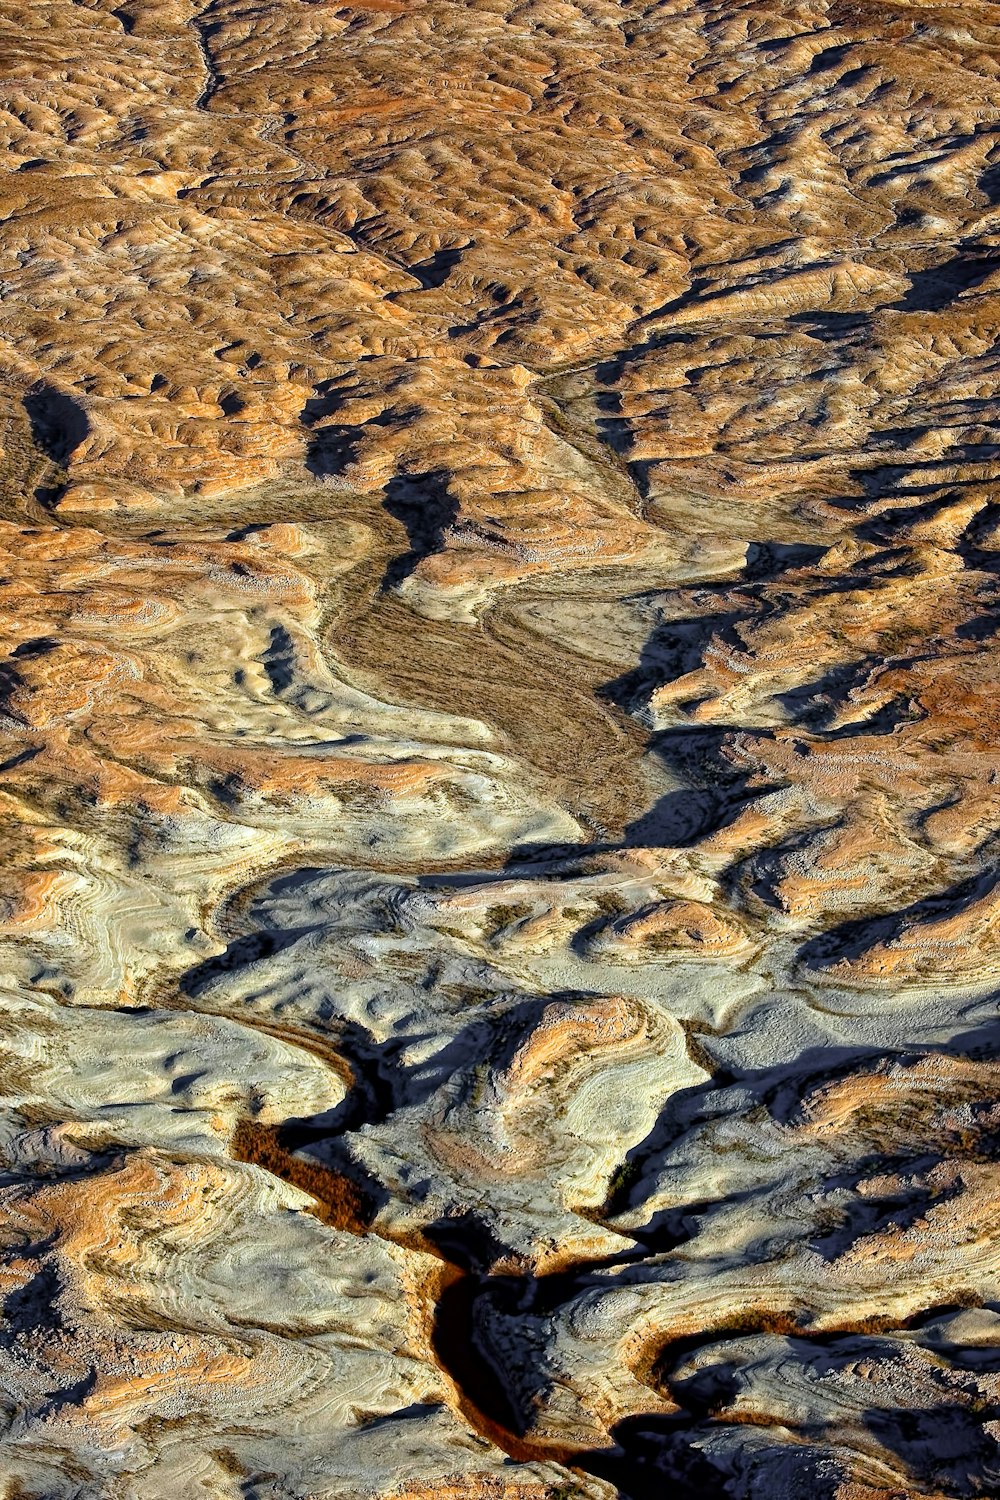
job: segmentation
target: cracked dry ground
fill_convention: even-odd
[[[1000,1493],[1000,493],[1000,5],[833,0],[0,0],[2,183],[0,717],[0,1496],[15,1500],[572,1500],[851,1500]]]

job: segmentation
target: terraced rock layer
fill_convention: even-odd
[[[0,821],[0,1494],[7,1500],[685,1499],[855,1500],[994,1496],[1000,1489],[1000,657],[1000,400],[1000,7],[975,0],[368,0],[0,0],[0,393]]]

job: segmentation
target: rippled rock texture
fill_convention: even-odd
[[[1,0],[0,647],[0,1492],[6,1500],[692,1500],[868,1500],[1000,1494],[1000,397],[1000,6],[899,0]]]

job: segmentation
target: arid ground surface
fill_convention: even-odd
[[[0,0],[0,385],[3,395],[0,471],[0,1495],[5,1500],[892,1500],[1000,1494],[1000,4],[890,0]]]

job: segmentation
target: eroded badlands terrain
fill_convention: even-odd
[[[0,548],[0,820],[0,1492],[8,1500],[348,1500],[405,1495],[417,1500],[860,1500],[1000,1493],[1000,400],[1000,5],[873,0],[3,0]]]

